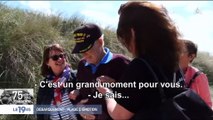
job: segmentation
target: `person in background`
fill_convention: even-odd
[[[187,87],[192,89],[193,90],[211,107],[212,107],[212,104],[210,92],[208,80],[207,76],[197,68],[191,65],[191,64],[196,57],[197,55],[197,45],[191,41],[189,40],[182,40],[183,44],[183,51],[181,56],[180,57],[180,65],[183,71],[185,79],[185,82]]]
[[[179,64],[179,56],[181,52],[181,46],[178,41],[179,33],[169,17],[165,8],[156,5],[150,2],[128,2],[120,6],[119,12],[118,12],[120,16],[117,31],[117,35],[118,39],[129,51],[133,55],[134,59],[130,62],[127,68],[120,81],[127,82],[131,82],[135,81],[138,86],[141,83],[147,83],[152,84],[156,83],[156,76],[159,80],[158,81],[162,83],[174,83],[180,85],[173,88],[163,88],[167,98],[171,98],[176,95],[181,91],[184,90],[182,86],[184,81],[180,71]],[[140,113],[140,119],[143,119],[143,116],[145,116],[146,112],[153,111],[158,108],[161,104],[162,96],[159,91],[158,87],[142,87],[141,89],[137,88],[128,88],[119,90],[120,93],[129,98],[112,99],[114,98],[106,98],[106,102],[109,114],[113,119],[117,119],[124,120],[133,118]],[[98,87],[97,90],[103,94],[110,92],[109,88],[103,87]],[[97,78],[98,82],[102,83],[104,81],[111,80],[111,78],[105,76],[101,76]],[[158,120],[163,119],[158,116],[153,115],[147,117]],[[148,65],[154,70],[149,69]]]
[[[95,24],[91,23],[89,23],[81,26],[74,31],[74,36],[76,44],[72,52],[73,53],[81,54],[83,57],[81,61],[79,62],[77,71],[77,82],[83,82],[87,83],[96,82],[96,79],[98,76],[105,75],[109,76],[117,80],[120,78],[127,66],[130,61],[124,56],[120,54],[115,54],[110,51],[108,47],[104,47],[104,36],[99,26]],[[82,100],[89,100],[84,104],[89,105],[101,105],[102,107],[102,114],[93,115],[89,114],[81,114],[82,118],[85,119],[109,120],[111,119],[107,111],[106,105],[104,97],[100,98],[95,98],[91,96],[94,96],[98,91],[94,88],[81,88],[80,90],[76,90],[74,91],[70,94],[70,98],[75,100],[79,102]],[[116,82],[114,81],[104,81],[107,82]]]
[[[52,44],[47,46],[46,47],[43,54],[43,60],[41,68],[41,73],[43,77],[45,77],[43,81],[40,82],[42,82],[42,86],[40,86],[37,95],[37,105],[46,105],[50,106],[54,108],[67,107],[72,107],[72,103],[68,95],[74,88],[70,87],[67,86],[69,85],[64,85],[73,82],[76,80],[75,75],[71,67],[67,62],[67,58],[64,49],[58,44]],[[37,117],[38,120],[50,120],[48,119],[55,120],[77,120],[77,118],[75,114],[71,112],[65,111],[52,111],[48,114],[38,114]],[[56,84],[60,83],[60,86],[54,87],[50,87],[49,88],[48,83]]]

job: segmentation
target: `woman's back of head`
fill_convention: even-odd
[[[169,17],[165,8],[157,6],[149,2],[128,2],[120,7],[119,11],[120,17],[117,32],[118,39],[123,43],[125,44],[129,44],[132,36],[131,31],[132,28],[134,31],[136,52],[136,56],[134,57],[140,57],[147,56],[155,61],[159,66],[163,67],[164,70],[170,72],[174,72],[178,67],[178,63],[180,51],[179,43],[178,41],[179,33]]]

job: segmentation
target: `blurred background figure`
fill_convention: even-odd
[[[183,71],[185,79],[185,82],[187,87],[192,89],[193,90],[211,107],[212,107],[211,95],[210,92],[208,80],[207,76],[197,68],[191,65],[191,64],[195,58],[196,58],[198,49],[196,44],[189,40],[182,40],[183,46],[182,55],[181,53],[180,60],[180,66]]]

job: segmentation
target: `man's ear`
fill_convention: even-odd
[[[99,38],[97,42],[99,43],[97,44],[101,44],[99,45],[104,46],[104,41],[102,37],[100,38]]]

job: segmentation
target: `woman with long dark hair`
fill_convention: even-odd
[[[161,103],[161,96],[157,87],[158,86],[150,87],[152,86],[143,87],[139,88],[138,85],[144,83],[151,85],[151,84],[156,82],[153,74],[147,66],[146,63],[151,67],[161,83],[167,83],[170,85],[163,88],[167,97],[171,97],[177,94],[179,90],[182,90],[182,86],[183,80],[181,73],[179,71],[179,62],[180,46],[178,41],[179,33],[169,17],[165,8],[159,7],[149,2],[128,2],[120,6],[119,13],[120,16],[117,31],[117,36],[119,41],[127,48],[134,58],[129,65],[125,73],[120,81],[127,82],[136,82],[137,88],[132,88],[120,89],[119,88],[117,92],[122,94],[123,98],[115,99],[110,98],[106,98],[106,101],[109,113],[113,119],[131,119],[134,115],[140,111],[145,111],[157,108]],[[109,88],[99,87],[98,90],[103,94],[110,92]],[[102,76],[98,78],[99,82],[105,81],[110,79],[112,79],[106,76]]]

